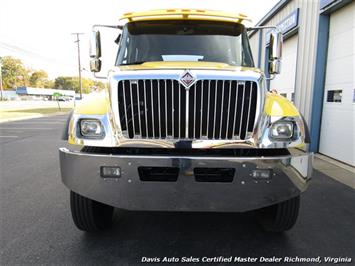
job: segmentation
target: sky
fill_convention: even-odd
[[[102,0],[98,1],[88,0],[6,0],[1,0],[0,5],[0,56],[10,55],[21,59],[26,66],[35,70],[42,69],[48,73],[50,78],[62,75],[74,76],[78,74],[77,50],[75,38],[71,33],[77,32],[84,33],[80,38],[82,68],[84,68],[82,75],[88,77],[93,77],[89,70],[89,33],[93,24],[105,24],[114,25],[118,24],[120,16],[124,13],[134,11],[142,11],[154,9],[175,8],[193,8],[219,10],[247,14],[252,20],[252,25],[256,24],[279,0],[144,0],[128,0],[124,1]],[[114,62],[117,50],[117,46],[114,42],[118,30],[104,29],[101,33],[103,61],[103,74]]]

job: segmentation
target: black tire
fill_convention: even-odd
[[[257,217],[259,222],[266,231],[277,232],[283,232],[291,229],[296,223],[299,211],[300,201],[300,196],[291,199],[259,210],[257,212]]]
[[[94,232],[102,230],[109,228],[112,223],[112,220],[114,208],[113,207],[90,199],[82,196],[72,191],[70,193],[70,202],[72,217],[74,222],[78,229],[89,232]]]

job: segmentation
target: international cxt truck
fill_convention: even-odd
[[[109,89],[87,98],[77,105],[68,120],[65,137],[72,148],[60,148],[59,152],[62,181],[70,190],[70,206],[75,226],[84,231],[95,231],[107,228],[112,220],[114,208],[138,211],[238,212],[255,211],[256,217],[266,230],[280,232],[288,230],[296,223],[300,204],[300,195],[308,186],[312,170],[312,154],[306,152],[308,140],[307,127],[300,113],[290,101],[274,92],[268,92],[266,81],[280,72],[282,34],[275,28],[269,30],[268,74],[255,67],[248,39],[248,31],[261,28],[247,28],[243,23],[248,20],[245,15],[205,10],[179,9],[168,9],[124,14],[118,26],[108,26],[116,29],[118,49],[115,64],[108,72]],[[101,68],[101,44],[99,27],[105,25],[94,25],[92,34],[90,67],[92,72],[99,72]]]

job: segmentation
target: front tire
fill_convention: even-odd
[[[72,191],[70,193],[70,202],[72,217],[74,222],[78,229],[89,232],[94,232],[106,229],[112,224],[112,220],[114,208],[113,207],[90,199],[82,196]]]
[[[299,211],[300,201],[300,196],[291,199],[259,210],[257,212],[257,217],[259,222],[266,231],[277,232],[283,232],[291,229],[296,223]]]

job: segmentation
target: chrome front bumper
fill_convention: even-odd
[[[134,210],[173,211],[205,211],[228,212],[241,212],[261,208],[289,199],[298,195],[306,189],[312,173],[312,154],[297,152],[286,156],[264,157],[214,157],[194,156],[120,155],[96,154],[70,151],[65,148],[59,148],[62,182],[72,191],[97,201],[123,209]],[[176,167],[180,169],[178,178],[176,182],[141,181],[138,171],[138,166],[161,167]],[[227,183],[215,182],[197,182],[194,175],[194,168],[222,168],[235,168],[235,174],[232,182]],[[121,177],[117,179],[101,178],[100,173],[100,166],[119,166],[121,170]],[[272,178],[265,180],[255,180],[251,174],[254,169],[272,169]]]

